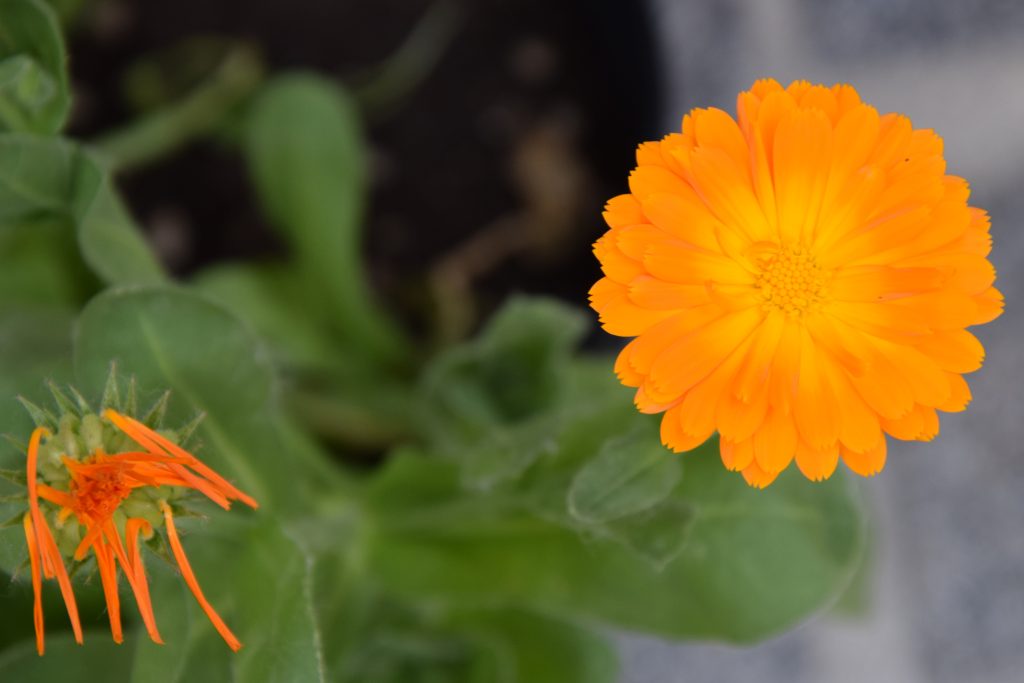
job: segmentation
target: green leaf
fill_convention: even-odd
[[[316,601],[320,623],[326,622],[325,638],[330,644],[329,679],[351,683],[518,683],[596,683],[614,680],[617,668],[614,653],[605,640],[586,628],[551,615],[515,608],[451,609],[435,602],[425,603],[399,601],[377,590],[375,581],[331,581],[329,573],[321,579]]]
[[[204,270],[193,282],[194,287],[227,307],[251,326],[267,343],[276,364],[291,381],[285,384],[284,404],[292,415],[320,438],[340,447],[372,451],[380,451],[407,437],[410,431],[411,407],[415,400],[407,380],[384,375],[361,356],[345,352],[323,312],[310,304],[298,270],[293,264],[226,264]]]
[[[64,221],[74,228],[82,258],[95,274],[109,284],[152,283],[163,281],[163,273],[114,191],[108,174],[88,153],[68,141],[44,138],[23,134],[0,134],[0,224],[22,222],[43,217]]]
[[[0,313],[29,309],[76,307],[84,301],[87,292],[93,285],[93,278],[82,261],[74,241],[67,239],[67,228],[61,221],[43,220],[0,226]]]
[[[230,590],[237,601],[235,615],[241,625],[240,633],[248,647],[233,668],[236,679],[241,682],[258,681],[289,683],[293,681],[323,681],[321,646],[311,600],[311,560],[275,526],[241,538],[237,544],[239,570],[234,579],[225,583],[224,591]],[[210,573],[218,571],[224,556],[219,550],[208,555],[206,565]],[[268,586],[274,586],[274,590],[268,594]]]
[[[0,680],[25,683],[122,683],[129,679],[133,644],[129,643],[119,646],[110,639],[109,634],[97,630],[85,633],[85,646],[77,645],[70,634],[48,635],[46,645],[46,655],[41,657],[36,653],[34,641],[27,640],[0,652]]]
[[[878,540],[877,518],[872,514],[870,506],[866,515],[864,551],[859,564],[850,582],[832,608],[832,614],[837,617],[853,620],[867,616],[873,607],[873,599],[877,594],[877,580]],[[858,481],[861,491],[868,489]]]
[[[809,483],[797,473],[788,472],[764,492],[751,489],[734,473],[725,470],[711,447],[686,455],[686,477],[672,496],[694,510],[686,543],[677,558],[660,568],[612,539],[586,539],[559,525],[523,512],[516,497],[468,496],[460,490],[456,469],[442,460],[414,457],[399,458],[375,483],[370,499],[381,520],[370,554],[370,567],[381,583],[402,595],[428,597],[469,605],[506,601],[604,621],[615,626],[671,636],[749,642],[777,633],[824,606],[845,586],[858,562],[863,535],[857,504],[841,475],[821,484]]]
[[[114,189],[109,173],[88,153],[80,151],[73,181],[73,193],[70,206],[71,217],[77,229],[78,241],[84,260],[101,279],[109,284],[142,284],[157,283],[164,280],[164,273]]]
[[[208,414],[196,432],[206,446],[200,457],[273,511],[296,511],[310,508],[312,492],[338,483],[339,475],[309,443],[297,438],[276,407],[275,378],[264,347],[253,337],[249,329],[223,308],[198,295],[171,287],[141,287],[109,291],[93,299],[80,316],[75,333],[75,366],[80,385],[97,395],[102,390],[110,363],[116,360],[121,377],[136,376],[140,388],[154,396],[166,389],[174,391],[167,419],[171,424],[187,422],[198,410]]]
[[[34,426],[31,415],[16,399],[21,395],[39,405],[48,405],[49,397],[44,380],[66,381],[71,375],[71,353],[70,334],[72,318],[70,313],[59,311],[38,311],[13,314],[0,317],[0,434],[9,435],[13,441],[27,443]],[[0,529],[0,572],[12,573],[27,557],[22,528],[17,526]],[[26,453],[17,449],[5,439],[0,445],[0,468],[12,470],[24,471]],[[24,503],[0,501],[0,521],[6,521],[25,510]],[[4,480],[0,480],[0,496],[23,490]]]
[[[583,522],[607,522],[644,511],[664,500],[682,479],[682,469],[679,457],[669,452],[648,428],[607,442],[596,456],[579,471],[573,480],[568,495],[569,512]]]
[[[496,315],[477,339],[443,353],[425,370],[419,394],[422,402],[419,421],[435,450],[462,463],[464,480],[469,487],[487,489],[520,477],[535,461],[551,452],[565,423],[557,407],[564,400],[572,353],[587,325],[579,310],[548,300],[515,297]]]
[[[202,271],[192,283],[196,289],[224,305],[249,324],[268,344],[275,357],[285,366],[295,368],[316,367],[335,363],[343,356],[321,325],[323,321],[315,317],[315,310],[303,298],[305,293],[295,270],[283,266],[248,264],[225,264]]]
[[[151,643],[143,627],[129,628],[135,614],[132,598],[122,598],[123,617],[129,621],[124,645],[115,646],[107,630],[86,631],[85,647],[75,646],[68,633],[59,631],[66,621],[58,591],[48,589],[46,599],[48,632],[46,657],[38,657],[31,637],[0,653],[0,680],[33,681],[186,682],[190,683],[322,681],[320,640],[312,609],[308,557],[280,529],[276,522],[266,517],[243,519],[220,511],[207,523],[184,519],[179,521],[187,554],[206,597],[245,645],[240,652],[232,653],[201,610],[174,567],[148,553],[146,561],[156,619],[165,645]],[[31,601],[18,598],[2,602],[5,606],[17,605],[17,614],[4,612],[12,618],[23,618],[27,631],[31,631]],[[93,623],[96,609],[84,584],[75,582],[86,625]],[[27,579],[12,585],[29,591]]]
[[[66,57],[58,22],[48,6],[38,0],[0,0],[0,130],[13,130],[47,134],[57,133],[63,126],[70,107],[70,99],[66,69]]]
[[[563,424],[557,414],[545,414],[513,426],[497,425],[490,429],[487,435],[470,445],[459,448],[459,455],[462,459],[462,482],[468,488],[486,491],[517,479],[539,459],[554,453],[557,448],[557,436]]]
[[[667,500],[656,506],[638,513],[603,524],[596,528],[595,533],[603,534],[622,543],[649,562],[656,570],[661,571],[682,553],[689,539],[691,530],[696,514],[694,506],[679,500]]]
[[[186,550],[205,594],[242,642],[242,651],[233,654],[210,624],[177,573],[150,557],[147,563],[152,575],[154,608],[165,646],[150,643],[142,625],[135,631],[136,651],[130,680],[142,683],[159,680],[169,683],[207,681],[214,683],[229,681],[266,683],[323,680],[319,636],[311,602],[310,560],[273,520],[264,518],[253,523],[218,513],[207,528],[197,529],[185,539]],[[186,529],[190,522],[183,520],[180,525]]]
[[[463,635],[454,631],[444,621],[446,614],[439,610],[394,600],[376,590],[373,581],[364,581],[354,584],[340,580],[333,605],[323,599],[328,596],[319,590],[317,603],[319,620],[328,624],[325,632],[326,642],[330,642],[329,679],[345,683],[431,683],[467,681],[477,648]]]
[[[468,366],[452,377],[444,356],[437,361],[438,368],[427,373],[427,384],[430,389],[443,392],[444,386],[454,380],[475,385],[474,390],[485,398],[496,417],[508,422],[514,422],[538,413],[558,402],[571,355],[589,325],[579,309],[548,299],[517,296],[511,298],[491,320],[477,339],[448,355]]]
[[[309,278],[306,285],[310,303],[322,302],[348,343],[365,357],[387,362],[399,361],[409,352],[399,331],[375,304],[364,269],[361,246],[366,194],[366,164],[360,124],[354,107],[347,95],[336,84],[316,76],[297,74],[275,78],[257,95],[248,115],[244,145],[252,176],[269,216],[291,243],[296,258]]]
[[[469,680],[475,683],[612,683],[617,680],[618,666],[614,650],[606,640],[584,628],[556,618],[525,610],[508,609],[471,611],[455,615],[448,620],[456,628],[463,629],[467,638],[477,643],[480,650]]]

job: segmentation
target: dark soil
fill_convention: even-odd
[[[430,301],[423,283],[441,261],[454,269],[469,264],[470,286],[486,311],[512,291],[550,293],[581,304],[598,271],[589,246],[604,229],[599,213],[604,200],[624,190],[636,143],[658,135],[655,51],[643,3],[608,0],[468,0],[460,5],[462,21],[435,70],[405,98],[369,119],[374,181],[366,242],[374,283],[411,325],[421,324]],[[245,3],[222,0],[103,0],[80,24],[71,42],[71,65],[78,104],[70,133],[86,138],[129,120],[132,113],[123,96],[124,72],[140,58],[196,35],[227,35],[259,44],[270,70],[307,67],[351,83],[396,50],[431,3],[421,0],[255,0]],[[271,256],[282,248],[262,219],[238,156],[228,147],[207,141],[195,143],[168,159],[119,178],[127,200],[169,266],[181,275],[216,261]]]

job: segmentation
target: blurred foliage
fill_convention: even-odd
[[[44,134],[57,133],[63,126],[70,108],[70,97],[65,66],[66,56],[56,17],[47,5],[37,0],[0,0],[0,82],[0,131],[23,131]]]
[[[15,681],[276,681],[609,683],[617,678],[614,650],[602,633],[619,627],[670,637],[752,642],[790,627],[838,596],[857,568],[864,536],[857,499],[840,475],[819,485],[785,474],[768,491],[753,490],[719,464],[713,443],[681,457],[660,446],[656,418],[638,414],[605,357],[587,357],[577,347],[592,320],[574,308],[543,299],[513,298],[474,339],[428,353],[402,332],[371,293],[361,255],[367,168],[360,117],[344,88],[315,74],[276,74],[218,111],[241,130],[234,140],[269,219],[288,246],[276,262],[217,264],[184,283],[170,283],[118,196],[105,160],[148,158],[195,133],[193,118],[176,116],[173,101],[159,125],[111,137],[122,155],[103,156],[59,135],[69,104],[62,42],[52,13],[37,0],[0,0],[0,398],[0,430],[13,439],[1,451],[0,518],[0,567],[15,579],[0,597],[0,679]],[[149,401],[170,388],[172,419],[207,413],[198,431],[203,458],[262,502],[259,511],[182,521],[196,573],[247,647],[235,656],[226,649],[161,557],[148,558],[156,615],[168,645],[152,645],[139,623],[123,647],[112,647],[100,621],[89,622],[86,647],[73,647],[56,593],[47,590],[48,654],[34,655],[17,480],[31,423],[13,397],[42,401],[47,379],[74,383],[88,398],[98,397],[113,361]],[[381,462],[374,468],[350,466],[369,448]]]

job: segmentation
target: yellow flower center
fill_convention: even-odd
[[[814,256],[807,248],[800,246],[789,246],[779,248],[767,254],[761,262],[761,271],[756,280],[755,287],[760,290],[766,307],[772,310],[779,310],[790,316],[799,316],[816,309],[825,299],[825,288],[829,275],[816,260]]]

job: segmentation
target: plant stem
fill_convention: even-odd
[[[355,96],[362,107],[372,118],[380,118],[424,81],[440,60],[462,22],[462,12],[452,0],[438,0],[429,8],[397,50],[375,69],[373,77],[362,85],[353,88]]]
[[[232,109],[255,89],[263,78],[263,64],[254,49],[245,45],[239,45],[228,52],[218,67],[206,81],[181,100],[145,116],[120,129],[106,134],[93,142],[92,146],[104,159],[113,172],[148,164],[165,156],[197,137],[207,134],[216,129]]]

